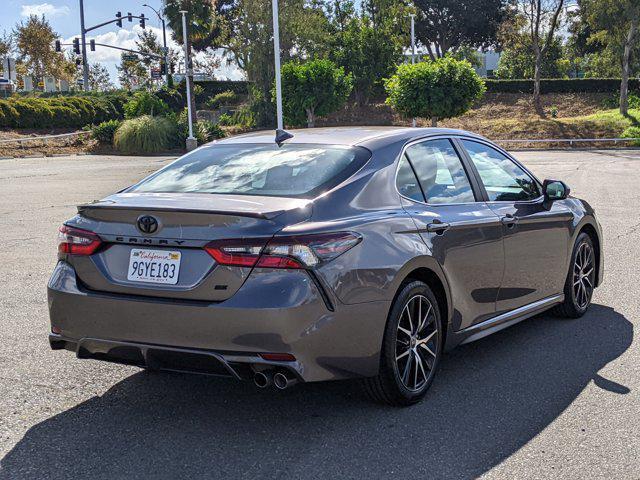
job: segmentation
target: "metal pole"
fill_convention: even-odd
[[[277,125],[277,129],[281,130],[284,128],[283,123],[282,102],[281,79],[280,52],[279,31],[278,0],[272,0],[273,29],[274,41],[275,78],[276,86]]]
[[[167,45],[166,34],[166,26],[164,18],[161,18],[162,23],[163,35],[163,44],[165,56],[165,80],[168,87],[170,82],[169,77],[170,73],[169,72],[169,57],[168,53],[169,53]]]
[[[187,139],[186,144],[187,150],[191,150],[197,146],[197,141],[193,135],[193,121],[192,116],[191,93],[191,63],[189,57],[187,42],[188,42],[188,38],[187,21],[186,17],[187,11],[181,10],[182,17],[183,37],[184,45],[185,63],[186,83],[188,115],[189,136]]]
[[[415,16],[416,15],[412,14],[410,15],[411,21],[411,63],[415,65]],[[415,127],[417,126],[417,122],[415,117],[412,120],[412,126]]]
[[[83,87],[85,91],[89,91],[89,86],[88,81],[89,77],[89,73],[87,61],[86,42],[86,35],[84,13],[84,9],[83,0],[79,0],[80,13],[81,29],[82,56],[83,62]]]

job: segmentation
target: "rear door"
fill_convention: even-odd
[[[504,261],[502,226],[497,215],[481,200],[476,178],[468,175],[468,168],[450,138],[439,138],[412,143],[406,148],[400,160],[397,178],[398,191],[402,195],[404,208],[411,214],[423,239],[443,269],[450,287],[454,305],[453,320],[456,331],[493,316],[496,310],[495,303],[503,275]]]
[[[514,309],[562,292],[567,273],[568,247],[571,236],[572,212],[560,202],[556,202],[548,209],[544,204],[540,184],[528,171],[508,156],[485,142],[464,139],[460,141],[480,179],[488,205],[499,217],[502,223],[505,253],[505,274],[497,301],[497,309],[499,313]]]

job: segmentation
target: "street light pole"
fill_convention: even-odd
[[[81,25],[81,36],[82,52],[83,70],[83,87],[85,91],[89,91],[89,73],[87,61],[86,42],[86,35],[84,13],[84,4],[83,0],[79,0],[80,17]]]
[[[169,52],[167,44],[166,33],[166,25],[164,17],[160,14],[158,10],[147,4],[143,4],[143,6],[152,9],[156,14],[160,20],[162,25],[163,39],[164,56],[165,66],[165,78],[167,86],[169,85],[169,58],[168,54]]]
[[[281,83],[280,49],[279,34],[278,0],[272,0],[273,29],[274,41],[275,76],[276,90],[277,123],[277,130],[283,130],[282,96]]]
[[[415,65],[415,14],[410,14],[411,22],[411,63]],[[415,117],[412,120],[412,126],[415,127],[417,126],[417,122]]]
[[[193,134],[193,125],[191,96],[192,84],[191,86],[192,78],[192,73],[191,62],[189,57],[188,42],[188,33],[186,16],[187,12],[186,10],[181,10],[182,18],[185,63],[186,85],[188,116],[188,120],[189,136],[186,141],[186,147],[189,152],[197,147],[197,141]]]

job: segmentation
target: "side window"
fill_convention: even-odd
[[[397,190],[404,196],[420,202],[424,202],[424,197],[421,190],[414,172],[405,155],[403,155],[400,161],[399,167],[396,180]]]
[[[415,169],[427,203],[432,204],[446,204],[475,202],[473,191],[461,161],[452,144],[448,139],[427,141],[413,145],[406,150],[406,155]]]
[[[485,187],[490,201],[523,201],[530,200],[540,197],[540,192],[536,181],[520,167],[510,159],[498,151],[486,145],[473,141],[463,140],[462,142],[477,170]]]

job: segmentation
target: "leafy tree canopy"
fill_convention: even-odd
[[[430,118],[434,126],[437,119],[445,119],[458,116],[468,111],[472,107],[473,103],[482,97],[486,89],[484,82],[476,73],[470,63],[466,61],[460,61],[450,57],[446,57],[432,61],[410,64],[400,65],[396,73],[385,83],[388,94],[387,103],[404,116],[409,118],[413,117]]]
[[[352,81],[351,76],[345,73],[343,68],[337,66],[329,60],[322,59],[309,61],[305,63],[289,62],[282,66],[282,87],[285,94],[283,100],[283,109],[286,123],[294,125],[302,125],[306,122],[308,127],[313,127],[317,117],[324,116],[342,107],[352,90]]]

